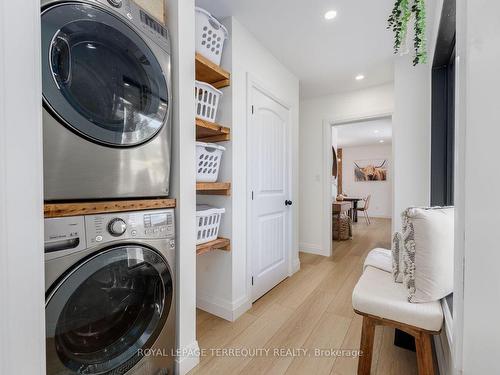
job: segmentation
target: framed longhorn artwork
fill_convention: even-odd
[[[387,181],[388,161],[387,159],[372,159],[370,160],[360,160],[354,162],[354,173],[356,182],[377,181]]]

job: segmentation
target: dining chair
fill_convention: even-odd
[[[361,207],[357,207],[357,211],[362,211],[364,214],[365,219],[367,223],[367,225],[371,224],[371,222],[367,212],[368,211],[371,198],[371,194],[369,194],[366,198],[362,199],[364,200],[364,205]]]

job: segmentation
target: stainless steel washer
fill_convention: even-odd
[[[165,28],[131,0],[90,0],[68,1],[42,0],[41,26],[42,30],[43,120],[44,144],[44,187],[45,201],[162,196],[168,196],[171,149],[171,66],[169,33]]]
[[[173,210],[153,210],[149,211],[45,219],[45,245],[46,337],[47,375],[94,374],[160,375],[173,374],[175,339],[175,230]]]

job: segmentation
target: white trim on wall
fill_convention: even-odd
[[[41,96],[41,53],[40,2],[36,0],[20,1],[0,1],[0,213],[0,325],[0,374],[20,374],[45,375],[45,300],[44,277],[43,224],[43,173]],[[24,22],[20,28],[19,19]]]
[[[332,191],[331,182],[332,160],[332,130],[333,122],[329,120],[323,120],[323,170],[322,193],[323,197],[322,202],[322,235],[321,254],[318,255],[329,256],[332,254]]]
[[[325,255],[325,251],[322,248],[322,247],[316,244],[306,243],[300,243],[299,246],[300,251],[303,252],[318,255]]]
[[[233,303],[231,301],[214,296],[197,293],[197,307],[204,311],[208,312],[211,314],[232,322],[236,320],[253,306],[251,300],[246,295]]]
[[[467,50],[466,5],[465,0],[458,0],[456,6],[457,27],[456,34],[456,54],[455,67],[456,71],[455,100],[455,144],[454,199],[455,205],[454,270],[453,323],[453,345],[451,351],[453,375],[462,375],[464,352],[463,354],[464,318],[465,258],[465,237],[466,193],[465,189],[466,183],[466,125],[467,113],[466,109],[467,101],[466,93],[467,89],[466,54]]]
[[[176,374],[182,375],[187,373],[199,363],[199,352],[196,337],[196,221],[195,216],[196,208],[196,196],[195,127],[193,126],[195,118],[195,100],[193,93],[195,74],[194,56],[195,52],[195,27],[194,0],[165,0],[166,22],[170,32],[172,49],[173,107],[172,151],[171,196],[177,200],[176,213],[176,345],[178,352],[176,358]]]
[[[192,344],[185,345],[181,348],[178,348],[178,354],[176,358],[176,371],[175,373],[179,375],[186,374],[195,367],[199,364],[200,350],[199,346],[196,340],[191,343]]]

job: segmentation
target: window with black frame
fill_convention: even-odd
[[[454,170],[455,94],[455,0],[446,0],[443,6],[443,13],[439,30],[432,70],[432,106],[431,151],[431,206],[449,206],[454,204]]]

